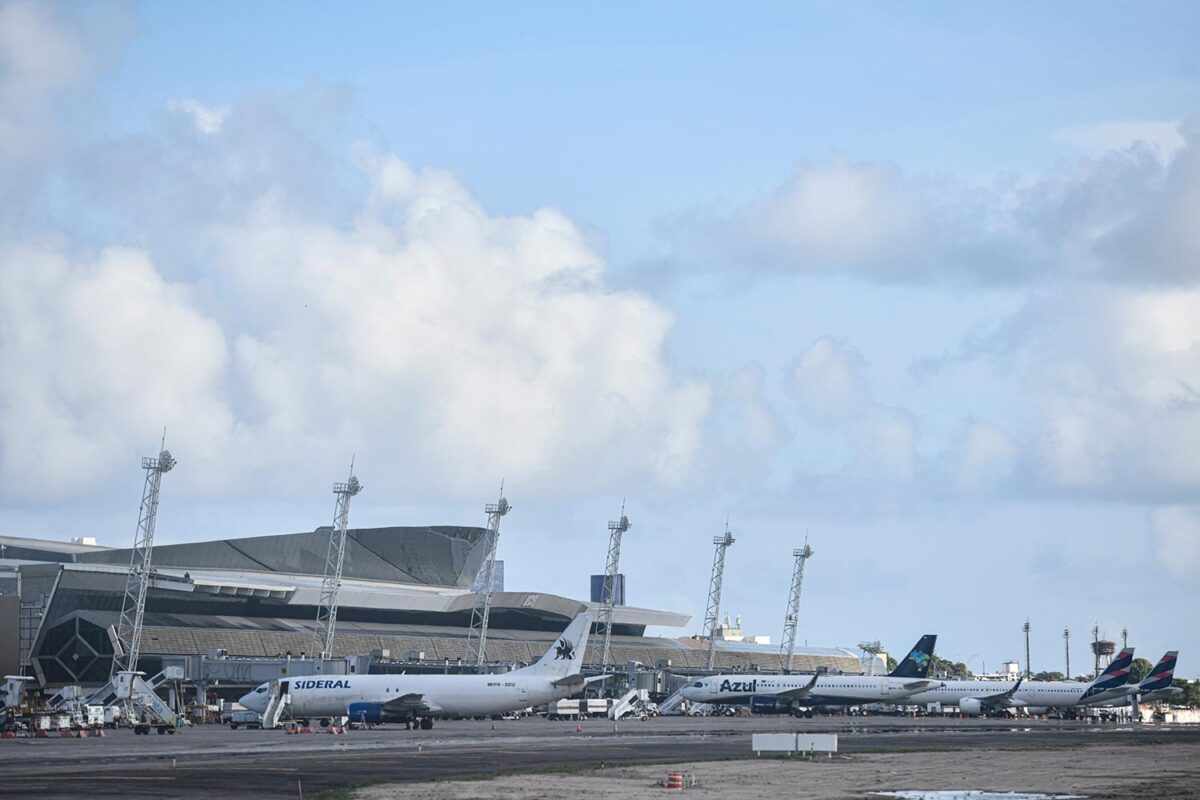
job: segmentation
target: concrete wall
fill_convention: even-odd
[[[0,675],[19,673],[19,615],[20,601],[18,597],[14,595],[0,596]]]

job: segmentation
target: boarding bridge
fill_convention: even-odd
[[[277,680],[270,683],[268,703],[262,715],[262,728],[267,729],[272,729],[277,727],[285,712],[290,704],[289,681],[285,680]]]

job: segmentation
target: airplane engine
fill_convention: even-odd
[[[980,700],[969,698],[962,698],[959,703],[960,710],[964,715],[973,716],[979,715],[982,711],[982,704]]]
[[[348,704],[347,715],[351,722],[365,722],[375,724],[389,722],[405,722],[412,718],[407,714],[400,714],[388,710],[383,703],[360,702]]]

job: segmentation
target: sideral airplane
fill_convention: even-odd
[[[1145,678],[1136,685],[1125,685],[1125,695],[1102,704],[1105,705],[1123,705],[1136,696],[1138,702],[1170,702],[1183,696],[1184,690],[1173,685],[1173,676],[1178,656],[1178,651],[1168,651]]]
[[[432,729],[434,717],[440,715],[476,716],[497,714],[570,697],[589,683],[606,676],[585,679],[580,673],[593,616],[589,611],[576,616],[559,638],[534,665],[504,673],[476,675],[360,675],[310,676],[280,682],[280,692],[290,695],[286,712],[294,719],[328,719],[343,717],[367,723],[400,722],[423,729]],[[266,710],[271,693],[270,683],[259,686],[239,699],[246,708],[262,713]]]
[[[938,681],[926,680],[937,635],[928,634],[922,637],[902,662],[888,676],[859,676],[816,674],[767,675],[723,674],[696,680],[682,691],[683,697],[694,702],[720,704],[750,704],[753,709],[784,710],[805,707],[907,702],[909,696],[937,685]]]
[[[1007,709],[1022,708],[1032,713],[1042,713],[1050,708],[1057,708],[1100,704],[1110,700],[1128,696],[1127,683],[1133,658],[1134,648],[1126,648],[1119,653],[1102,673],[1091,683],[1072,681],[1034,681],[1021,678],[1016,681],[946,680],[940,686],[911,695],[906,702],[919,705],[938,703],[947,706],[957,705],[961,712],[972,716]]]

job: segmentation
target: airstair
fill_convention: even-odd
[[[262,728],[267,729],[277,728],[290,702],[290,695],[288,691],[288,680],[279,681],[271,681],[268,702],[262,716]]]
[[[632,688],[614,702],[609,711],[608,717],[613,720],[618,720],[630,714],[638,712],[648,697],[648,691]]]
[[[666,698],[663,702],[659,704],[659,711],[661,715],[678,715],[684,713],[684,705],[685,699],[683,695],[683,689],[688,685],[684,683],[674,692]]]

